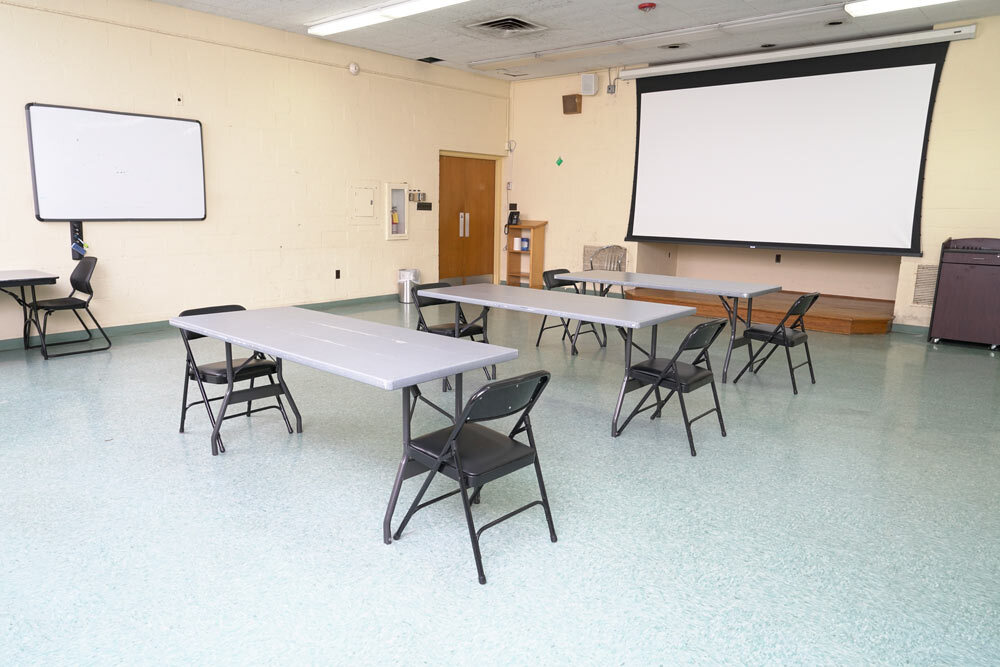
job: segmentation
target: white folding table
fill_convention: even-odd
[[[625,375],[612,420],[612,436],[618,432],[617,424],[625,394],[637,388],[628,384],[628,370],[631,366],[632,347],[636,347],[651,359],[656,357],[657,324],[695,314],[695,308],[631,300],[612,299],[552,290],[541,290],[510,286],[486,284],[472,284],[459,286],[420,290],[417,294],[456,302],[456,324],[459,320],[459,310],[462,303],[482,306],[483,314],[468,323],[482,319],[485,329],[486,314],[491,307],[608,325],[617,327],[625,341]],[[651,326],[651,344],[648,353],[633,342],[634,330]]]
[[[590,282],[601,285],[619,285],[623,287],[632,287],[687,292],[718,296],[727,311],[731,332],[722,375],[722,381],[726,382],[731,355],[734,348],[747,344],[747,340],[741,335],[738,339],[736,333],[738,324],[741,320],[749,329],[752,315],[752,302],[754,297],[782,290],[781,286],[753,283],[683,277],[630,272],[620,272],[600,270],[586,271],[560,274],[555,278],[577,282]],[[739,302],[741,298],[746,300],[746,318],[739,317]]]
[[[6,270],[0,271],[0,291],[8,294],[21,306],[23,319],[23,345],[25,349],[39,346],[29,346],[30,327],[33,323],[37,331],[41,331],[36,312],[32,305],[37,301],[35,287],[39,285],[55,284],[59,276],[49,273],[31,269],[27,270]],[[31,294],[30,300],[26,299],[25,287],[29,287]],[[19,296],[7,288],[19,288],[20,296]]]
[[[170,325],[225,342],[228,385],[213,427],[212,439],[213,453],[217,452],[219,432],[226,409],[230,404],[255,400],[269,396],[285,395],[296,418],[297,431],[302,432],[302,420],[282,376],[282,362],[286,360],[388,390],[402,389],[403,451],[383,525],[385,544],[391,543],[390,523],[403,480],[426,471],[425,467],[408,457],[411,418],[418,398],[451,419],[456,419],[462,412],[462,374],[466,371],[515,359],[519,353],[514,349],[447,337],[333,314],[292,307],[280,307],[171,318]],[[234,374],[232,344],[273,356],[277,364],[278,384],[239,390],[233,388]],[[455,399],[454,416],[422,396],[417,384],[453,376]]]

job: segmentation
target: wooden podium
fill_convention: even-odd
[[[516,224],[509,225],[507,239],[507,271],[506,284],[513,286],[523,286],[540,289],[543,285],[545,227],[548,221],[531,221],[523,220]],[[522,250],[522,240],[527,240],[527,250]]]

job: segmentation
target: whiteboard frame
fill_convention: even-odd
[[[97,109],[64,105],[58,105],[32,102],[25,105],[25,115],[27,127],[29,159],[31,172],[33,197],[35,216],[37,220],[42,222],[127,221],[204,221],[207,217],[207,198],[205,178],[205,162],[203,128],[201,121],[194,119]],[[66,218],[44,218],[40,215],[31,122],[31,107],[42,107],[146,118],[194,123],[198,126],[201,160],[202,186],[202,208],[204,213],[201,217],[191,218],[137,218],[133,217],[125,218],[86,218],[82,217]]]

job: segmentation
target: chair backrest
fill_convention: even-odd
[[[241,305],[231,304],[229,305],[214,306],[184,310],[179,315],[180,317],[189,316],[241,311],[247,310]],[[205,337],[201,334],[181,329],[180,330],[183,339],[187,341]]]
[[[792,319],[792,324],[788,328],[804,328],[802,324],[802,318],[814,304],[818,299],[821,293],[809,293],[801,296],[794,302],[782,320],[779,326],[785,326],[785,322]]]
[[[706,350],[716,339],[727,325],[729,320],[721,318],[699,324],[692,329],[683,340],[678,350],[678,354],[688,351],[695,350]]]
[[[560,286],[571,284],[567,281],[557,280],[555,276],[566,273],[570,273],[568,269],[553,269],[551,270],[543,271],[542,275],[544,287],[550,290]]]
[[[550,372],[540,370],[507,379],[493,382],[482,387],[469,398],[458,424],[494,420],[522,412],[522,419],[531,409],[550,380]]]
[[[589,263],[590,270],[599,270],[620,271],[624,270],[624,265],[626,254],[626,248],[616,245],[609,245],[600,248],[591,255]]]
[[[708,353],[708,349],[728,324],[728,319],[720,318],[698,324],[685,336],[678,349],[670,361],[661,372],[661,377],[668,375],[674,368],[677,361],[683,353],[694,350],[699,351],[691,363],[696,365],[704,361],[709,369],[711,368]]]
[[[79,260],[77,265],[72,272],[70,278],[72,289],[92,296],[93,292],[90,282],[97,262],[97,258],[92,256],[85,256]]]
[[[422,307],[438,305],[453,304],[452,302],[446,300],[433,297],[419,295],[417,291],[428,289],[433,289],[447,287],[451,287],[450,283],[442,282],[421,284],[413,283],[411,286],[411,292],[414,303],[417,305],[418,309]]]

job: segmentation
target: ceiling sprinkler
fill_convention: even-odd
[[[656,8],[656,3],[652,2],[643,2],[638,5],[638,9],[644,13],[648,13]]]

